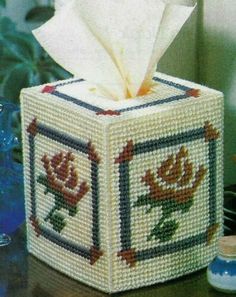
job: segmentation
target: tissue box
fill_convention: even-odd
[[[153,80],[157,83],[154,93],[143,97],[118,102],[91,97],[85,98],[77,95],[82,88],[87,88],[87,83],[79,79],[72,79],[61,82],[22,90],[24,160],[28,247],[29,252],[52,267],[75,279],[106,292],[117,292],[166,281],[197,270],[208,265],[216,253],[216,243],[222,232],[222,217],[223,185],[222,178],[223,96],[220,92],[195,84],[168,76],[157,72]]]

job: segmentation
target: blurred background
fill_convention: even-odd
[[[225,155],[224,159],[225,167],[225,196],[231,210],[235,211],[236,205],[235,198],[236,186],[236,138],[236,55],[236,0],[198,0],[198,7],[158,65],[158,71],[199,83],[221,91],[225,94]],[[58,66],[40,47],[30,32],[52,16],[54,12],[54,0],[0,0],[0,95],[14,103],[19,105],[19,93],[21,88],[67,78],[69,74]],[[20,139],[20,114],[13,119],[15,132]],[[21,163],[21,145],[14,149],[14,158]]]

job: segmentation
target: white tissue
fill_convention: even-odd
[[[145,94],[150,88],[152,84],[152,78],[158,62],[174,39],[183,25],[190,15],[195,7],[191,0],[93,0],[55,0],[56,11],[55,16],[41,27],[33,31],[36,38],[57,63],[77,77],[82,78],[95,85],[102,94],[111,99],[119,100]]]

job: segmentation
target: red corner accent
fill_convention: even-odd
[[[100,162],[100,159],[97,152],[96,152],[95,148],[90,141],[88,144],[88,159],[92,161],[94,161],[98,163]]]
[[[214,128],[212,124],[207,121],[206,123],[205,121],[205,127],[204,125],[205,133],[205,141],[208,142],[212,140],[214,140],[218,139],[220,135],[219,131],[216,131],[218,130]]]
[[[34,118],[32,122],[30,124],[27,129],[27,132],[34,136],[37,134],[37,118]]]
[[[97,112],[96,115],[104,115],[115,116],[119,116],[120,114],[120,112],[111,110],[105,110],[103,111]]]
[[[131,161],[133,159],[134,149],[133,142],[132,140],[128,141],[126,147],[125,146],[122,152],[123,153],[120,153],[119,157],[115,159],[115,163],[118,164],[116,163],[121,163],[127,161]]]
[[[36,235],[38,238],[41,234],[41,231],[39,225],[38,220],[32,216],[31,215],[30,220],[32,225],[36,233]]]
[[[219,224],[217,223],[213,225],[209,227],[208,226],[207,233],[207,245],[210,245],[212,240],[214,236],[214,235],[219,227]]]
[[[200,96],[200,90],[198,89],[191,89],[186,91],[186,95],[190,97],[195,97],[196,98]]]
[[[126,261],[127,265],[131,266],[129,267],[134,267],[136,263],[136,256],[135,249],[131,249],[127,250],[121,251],[117,253],[117,256],[122,258],[122,260]]]
[[[93,265],[97,262],[97,261],[103,254],[103,252],[102,251],[97,249],[96,247],[92,246],[90,249],[90,264]]]
[[[42,93],[51,93],[55,91],[55,86],[51,86],[47,85],[43,88]]]

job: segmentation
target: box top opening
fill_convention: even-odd
[[[179,79],[157,72],[156,72],[153,80],[155,84],[153,92],[148,95],[120,101],[115,101],[111,99],[107,99],[100,95],[94,95],[94,86],[90,84],[82,79],[71,79],[34,88],[35,91],[55,96],[55,99],[59,99],[72,104],[85,111],[94,113],[97,115],[103,115],[116,116],[134,112],[139,112],[148,109],[158,108],[175,104],[185,104],[187,101],[192,100],[203,99],[207,93],[207,95],[211,94],[215,96],[218,94],[220,97],[220,92],[208,88],[194,83]]]

